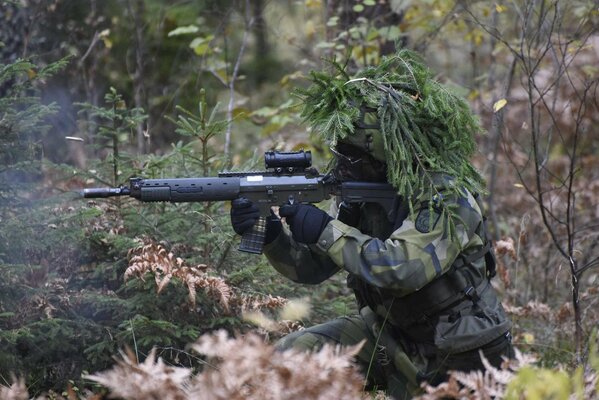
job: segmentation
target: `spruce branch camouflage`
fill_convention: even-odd
[[[464,187],[473,193],[484,193],[484,180],[469,161],[476,148],[475,135],[484,132],[476,115],[472,113],[466,101],[446,86],[435,80],[433,72],[428,69],[418,54],[408,50],[400,50],[396,54],[384,57],[378,65],[366,68],[353,76],[349,75],[343,66],[331,60],[331,71],[314,72],[310,74],[311,87],[295,90],[303,105],[301,116],[311,127],[313,131],[334,146],[341,142],[351,143],[360,147],[367,153],[388,164],[387,179],[404,197],[409,199],[421,192],[429,191],[435,184],[429,176],[437,172],[446,172],[456,180],[456,189]]]

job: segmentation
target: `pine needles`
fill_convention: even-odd
[[[296,92],[303,102],[302,118],[315,132],[334,145],[340,140],[357,133],[356,124],[360,115],[359,109],[363,106],[372,107],[377,110],[388,170],[388,181],[398,189],[398,193],[407,198],[422,193],[435,193],[433,174],[442,173],[449,175],[456,183],[451,189],[457,194],[464,188],[474,193],[484,192],[484,180],[468,160],[476,148],[474,136],[483,131],[478,120],[465,101],[436,80],[417,54],[408,50],[401,50],[397,54],[384,58],[379,65],[365,69],[354,77],[349,77],[342,66],[335,61],[331,62],[332,72],[311,72],[312,86]]]
[[[334,138],[333,142],[338,138],[343,138],[348,134],[353,133],[355,122],[359,115],[359,111],[352,100],[357,93],[352,87],[345,87],[345,83],[351,78],[346,74],[345,68],[333,60],[331,64],[334,71],[332,75],[322,72],[312,71],[309,76],[313,84],[307,90],[297,89],[296,94],[304,100],[304,109],[301,115],[311,126],[314,131],[327,133],[327,139]]]

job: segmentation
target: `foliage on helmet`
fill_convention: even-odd
[[[338,142],[362,133],[355,126],[360,116],[360,107],[371,107],[376,108],[380,127],[378,133],[382,136],[388,173],[388,181],[396,187],[401,195],[411,198],[415,193],[434,192],[434,174],[440,172],[451,176],[455,181],[454,189],[465,188],[472,192],[484,192],[484,180],[468,160],[476,148],[474,136],[482,131],[478,118],[472,113],[466,101],[435,80],[431,72],[416,53],[408,50],[401,50],[394,55],[383,58],[379,65],[366,68],[354,76],[349,76],[345,67],[334,61],[330,61],[331,71],[310,72],[311,86],[295,91],[303,102],[302,119],[311,126],[312,130],[334,145]]]

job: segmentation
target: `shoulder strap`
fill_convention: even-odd
[[[393,227],[393,231],[395,231],[401,227],[405,219],[407,218],[410,211],[409,202],[400,196],[397,207],[396,214],[395,222]]]
[[[481,248],[475,252],[471,254],[467,255],[460,254],[457,258],[453,264],[453,268],[459,269],[464,266],[468,265],[481,258],[487,256],[491,249],[491,243],[488,239],[485,244]],[[488,270],[488,265],[487,268]]]
[[[474,197],[481,211],[482,221],[483,236],[482,237],[485,242],[484,248],[488,249],[484,255],[486,268],[487,277],[490,281],[496,274],[496,259],[494,251],[492,244],[492,240],[488,233],[487,218],[485,214],[484,214],[482,201],[479,194],[477,192]]]

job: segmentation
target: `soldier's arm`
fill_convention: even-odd
[[[482,222],[480,210],[473,197],[468,193],[468,197],[455,200],[459,217],[454,219],[456,226],[455,236],[449,236],[445,222],[439,213],[433,213],[433,226],[429,225],[429,209],[426,205],[405,220],[400,228],[395,231],[388,239],[383,241],[364,234],[358,230],[337,220],[330,221],[319,238],[317,245],[320,250],[331,258],[337,265],[358,276],[371,285],[397,291],[398,295],[405,295],[421,288],[448,270],[462,250],[483,245],[483,240],[474,232]]]
[[[341,269],[328,255],[316,249],[315,245],[309,245],[298,243],[292,239],[291,235],[287,227],[284,227],[282,231],[273,242],[265,246],[264,253],[271,264],[277,271],[286,277],[298,283],[315,284],[320,283],[332,276]]]

